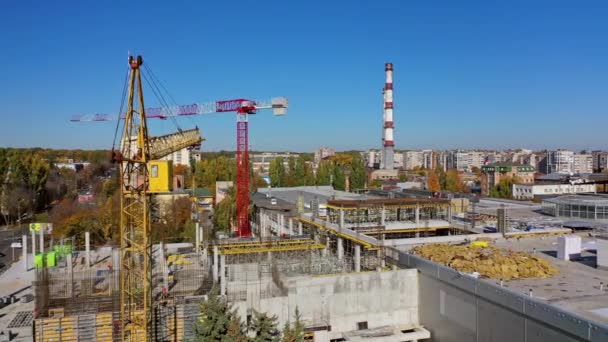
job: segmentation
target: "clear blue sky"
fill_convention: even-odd
[[[277,118],[266,112],[252,118],[250,128],[252,149],[310,151],[320,146],[330,146],[340,150],[379,147],[381,136],[383,65],[387,60],[395,64],[395,147],[400,148],[608,148],[608,1],[258,1],[141,1],[29,1],[4,0],[0,2],[0,146],[37,146],[63,148],[111,148],[115,123],[70,123],[68,118],[79,113],[117,113],[128,51],[141,54],[180,104],[242,97],[255,99],[286,95],[290,101],[289,115]],[[197,123],[207,139],[203,150],[235,149],[235,116],[226,113],[178,120],[183,129]],[[152,134],[168,133],[174,129],[170,121],[151,124]],[[147,92],[147,105],[158,104],[151,92]]]

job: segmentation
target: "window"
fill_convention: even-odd
[[[158,177],[158,165],[152,165],[151,172],[151,177],[155,178]]]
[[[368,328],[368,322],[366,321],[362,322],[357,322],[357,330],[367,330]]]

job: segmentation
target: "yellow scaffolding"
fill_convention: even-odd
[[[358,238],[345,233],[334,230],[316,222],[300,217],[298,217],[294,220],[314,226],[322,230],[331,234],[353,242],[359,245],[368,250],[376,250],[380,249],[380,247]]]
[[[288,239],[284,240],[255,241],[241,242],[235,242],[221,243],[209,246],[212,248],[217,246],[219,250],[219,255],[230,255],[254,253],[285,251],[291,251],[315,249],[321,249],[325,248],[325,245],[317,243],[311,239]]]

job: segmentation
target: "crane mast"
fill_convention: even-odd
[[[116,160],[120,162],[121,207],[120,228],[121,252],[121,268],[120,277],[121,297],[120,301],[121,321],[121,332],[123,341],[151,341],[152,309],[151,253],[152,253],[150,212],[149,208],[150,200],[150,195],[148,191],[149,177],[147,164],[150,159],[150,148],[146,118],[140,68],[144,61],[139,55],[137,58],[129,57],[130,72],[127,108],[124,123],[120,156]]]

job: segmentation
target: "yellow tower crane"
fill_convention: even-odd
[[[166,190],[171,187],[171,163],[155,160],[181,149],[201,143],[202,139],[197,129],[189,130],[158,137],[150,137],[148,133],[140,68],[143,64],[142,56],[128,58],[130,66],[127,105],[122,133],[120,152],[113,152],[113,160],[120,165],[119,179],[121,192],[120,240],[121,256],[120,291],[121,336],[123,341],[153,341],[153,311],[152,254],[150,197],[154,192]],[[156,183],[153,179],[166,178]]]

